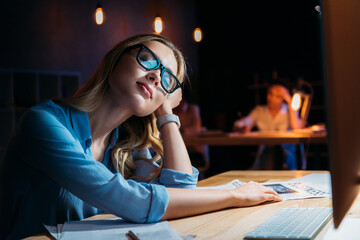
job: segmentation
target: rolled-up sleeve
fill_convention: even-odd
[[[141,183],[131,180],[125,180],[121,174],[115,174],[108,170],[104,165],[97,161],[89,154],[84,153],[84,149],[64,125],[60,123],[58,119],[49,113],[42,111],[32,111],[23,119],[22,128],[23,133],[21,137],[22,145],[25,148],[22,154],[22,159],[24,162],[39,170],[65,189],[84,201],[106,212],[112,213],[129,221],[141,223],[159,221],[165,212],[169,201],[168,193],[165,186],[146,183]]]
[[[198,180],[199,171],[194,167],[192,167],[194,173],[190,174],[166,168],[162,168],[159,177],[155,179],[150,181],[150,183],[163,185],[164,186],[174,188],[186,188],[191,189],[196,187]],[[149,159],[149,160],[139,160],[135,161],[136,167],[137,167],[135,175],[146,179],[152,171],[160,167],[156,162],[150,160],[151,154],[149,150],[139,151],[132,155],[135,158],[145,158]]]
[[[193,172],[193,174],[181,173],[183,172],[176,171],[169,169],[163,169],[161,170],[161,174],[159,178],[159,183],[164,185],[168,187],[179,188],[186,188],[191,189],[196,188],[196,185],[198,181],[198,177],[199,173],[197,169],[193,167],[192,166]]]

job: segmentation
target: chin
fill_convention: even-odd
[[[145,117],[151,114],[153,112],[151,112],[147,114],[135,114],[135,116],[140,117]]]
[[[149,109],[149,107],[141,107],[136,109],[135,108],[134,115],[139,117],[143,117],[147,116],[151,114],[156,110],[154,109]]]
[[[134,115],[140,117],[148,116],[149,115],[153,113],[161,104],[161,102],[157,101],[155,103],[154,99],[153,101],[146,100],[141,96],[134,101],[131,104],[133,111]]]

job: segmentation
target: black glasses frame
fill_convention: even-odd
[[[139,44],[132,46],[125,50],[127,52],[133,49],[140,48],[138,54],[137,52],[136,59],[137,61],[141,67],[148,71],[155,70],[160,68],[161,72],[160,74],[161,82],[160,80],[162,88],[168,93],[172,93],[173,92],[179,88],[182,87],[181,83],[180,83],[175,74],[174,74],[162,64],[156,54],[150,49],[144,45],[142,44]],[[152,55],[156,60],[157,64],[155,67],[149,68],[143,65],[140,60],[139,58],[141,51],[145,50],[144,49],[151,53]],[[165,71],[172,75],[176,81],[176,86],[170,91],[165,88],[163,81],[163,75]]]

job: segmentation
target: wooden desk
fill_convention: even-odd
[[[197,235],[196,240],[205,239],[224,239],[228,240],[235,239],[243,239],[244,235],[263,222],[282,208],[287,207],[332,207],[331,199],[322,198],[316,199],[290,200],[277,203],[267,204],[252,207],[240,208],[234,208],[196,216],[170,221],[171,226],[178,232]],[[198,186],[210,186],[226,184],[235,178],[245,182],[252,180],[259,182],[266,182],[283,181],[307,175],[311,173],[328,173],[325,171],[229,171],[206,179],[199,182]],[[360,198],[358,198],[355,204],[350,211],[351,217],[360,218]],[[328,228],[332,224],[331,220],[316,239],[321,239]]]
[[[243,239],[243,236],[282,208],[287,207],[331,207],[331,199],[323,198],[314,199],[290,200],[276,203],[266,204],[251,207],[239,208],[233,208],[214,212],[190,217],[173,220],[169,221],[174,230],[181,233],[192,234],[197,234],[196,240],[227,239],[225,240],[238,239]],[[199,182],[198,186],[212,186],[225,184],[234,179],[238,179],[245,182],[252,180],[258,182],[283,181],[303,176],[312,173],[328,173],[325,171],[229,171],[211,177]],[[351,217],[360,218],[360,199],[359,197],[350,211]],[[115,217],[114,215],[106,214],[101,214],[88,219],[88,220],[105,219]],[[48,235],[44,234],[28,238],[34,240],[47,239],[51,239]],[[329,223],[319,235],[316,239],[321,239],[327,228],[332,224],[331,220]]]
[[[315,133],[309,131],[279,132],[252,132],[244,134],[240,133],[229,133],[213,132],[209,131],[196,134],[183,135],[184,142],[188,146],[200,145],[223,146],[246,145],[256,145],[265,144],[269,145],[290,144],[322,144],[327,142],[327,132]]]

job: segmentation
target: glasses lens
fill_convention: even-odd
[[[168,70],[164,70],[161,77],[161,83],[164,89],[168,92],[172,92],[176,89],[178,85],[176,77],[169,71]]]
[[[141,49],[137,57],[138,61],[142,67],[146,69],[147,70],[151,70],[155,69],[158,65],[158,61],[154,55],[146,49]]]

